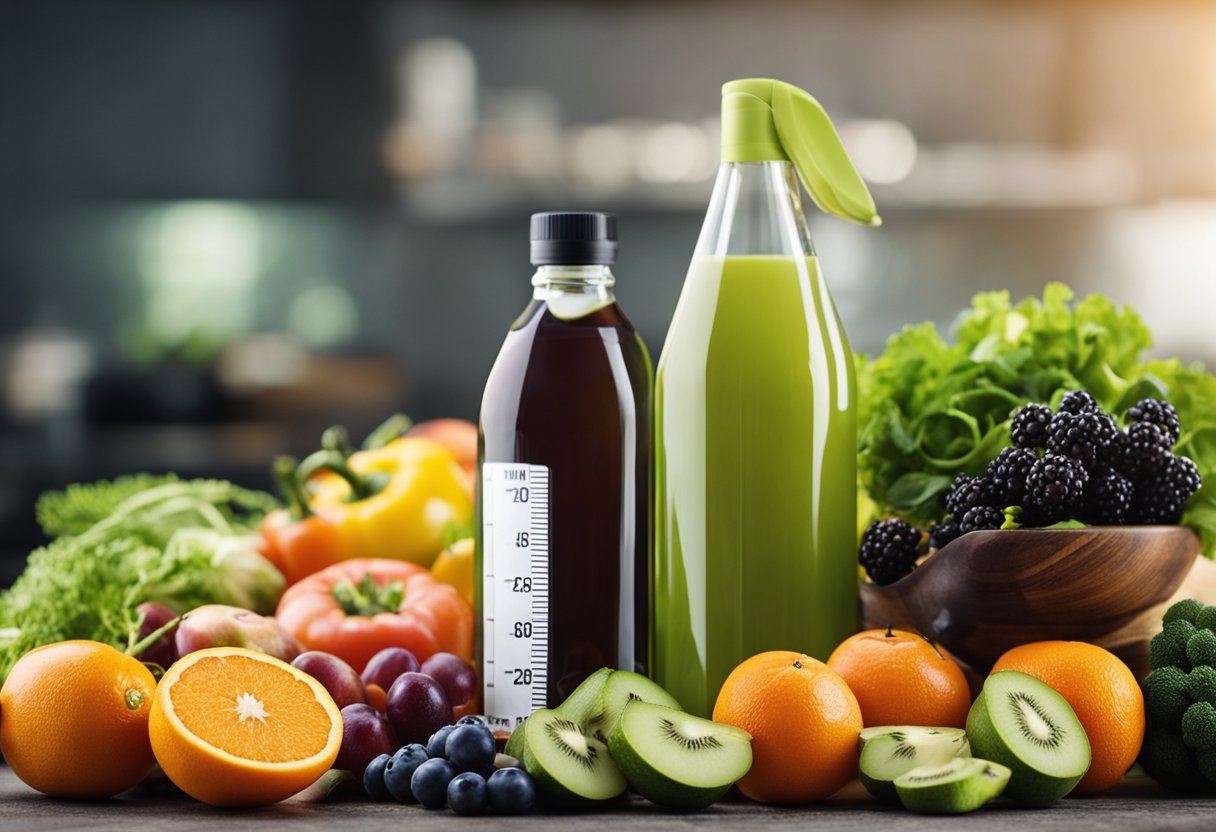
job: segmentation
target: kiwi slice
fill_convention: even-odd
[[[626,705],[633,701],[640,701],[683,711],[679,703],[663,688],[644,676],[630,671],[616,670],[609,675],[600,695],[596,712],[587,722],[587,728],[605,742],[612,732]]]
[[[672,708],[634,700],[627,703],[609,738],[608,749],[632,788],[651,802],[674,809],[701,809],[717,801],[750,769],[752,761],[751,736],[743,729],[693,716]]]
[[[589,675],[566,699],[561,705],[554,709],[556,713],[584,727],[588,726],[592,718],[599,713],[601,696],[606,683],[613,672],[611,668],[604,667]]]
[[[969,712],[966,730],[973,751],[977,756],[1006,765],[1014,773],[1004,794],[1018,801],[1030,805],[1047,805],[1069,793],[1089,768],[1091,757],[1090,744],[1084,730],[1068,702],[1047,684],[1029,675],[1016,671],[1001,671],[988,676],[982,691]]]
[[[871,795],[885,802],[898,803],[898,797],[893,781],[906,772],[921,766],[943,764],[957,757],[970,757],[970,748],[965,732],[961,729],[945,727],[938,728],[913,726],[881,726],[864,729],[860,734],[859,778]]]
[[[614,762],[605,745],[596,738],[585,735],[577,723],[548,709],[542,709],[533,713],[517,732],[526,732],[522,743],[524,768],[533,779],[538,791],[549,805],[570,808],[590,808],[618,797],[628,788],[625,778]]]
[[[914,812],[936,814],[956,814],[974,811],[1003,792],[1011,777],[1011,770],[1003,765],[982,759],[957,757],[941,764],[916,767],[894,779],[894,787],[904,807]]]
[[[503,754],[514,758],[522,762],[525,758],[526,748],[526,733],[524,729],[526,725],[526,720],[525,723],[515,728],[508,739],[503,750]]]

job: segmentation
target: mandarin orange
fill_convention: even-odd
[[[858,699],[866,727],[886,725],[908,725],[964,728],[971,702],[969,686],[961,669],[951,657],[923,636],[912,632],[889,628],[863,631],[843,641],[828,659],[827,665],[841,675]]]
[[[752,735],[753,764],[749,772],[737,784],[742,793],[753,800],[769,803],[806,803],[829,797],[857,775],[858,738],[863,722],[858,702],[842,678],[823,663],[804,654],[787,651],[773,651],[755,655],[734,669],[723,684],[713,711],[713,720],[741,727]]]
[[[67,641],[40,647],[23,655],[14,665],[0,691],[0,750],[15,774],[32,788],[54,797],[86,799],[108,798],[136,786],[152,769],[155,762],[149,742],[148,725],[156,684],[151,672],[142,663],[108,645],[91,641]]]

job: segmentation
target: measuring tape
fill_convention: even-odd
[[[512,463],[485,463],[482,467],[482,520],[483,698],[485,715],[492,726],[514,730],[535,710],[546,707],[549,648],[549,470],[547,466]]]

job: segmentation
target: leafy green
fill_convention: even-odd
[[[979,293],[955,325],[955,340],[949,343],[931,322],[909,326],[889,339],[884,352],[876,358],[858,357],[860,439],[859,475],[861,487],[878,514],[896,513],[922,525],[938,521],[943,513],[938,500],[958,474],[979,475],[997,452],[1009,444],[1009,420],[1013,410],[1030,401],[1057,404],[1069,390],[1086,389],[1110,412],[1122,413],[1142,397],[1164,397],[1177,408],[1184,431],[1176,451],[1194,460],[1206,484],[1189,502],[1183,520],[1201,536],[1206,556],[1216,557],[1216,379],[1199,365],[1187,366],[1176,360],[1148,361],[1142,356],[1152,343],[1151,333],[1137,313],[1096,293],[1078,301],[1069,287],[1055,282],[1046,287],[1043,296],[1012,303],[1008,291]]]
[[[120,477],[112,481],[83,484],[70,484],[65,490],[47,492],[39,498],[36,508],[37,519],[45,534],[50,537],[79,534],[112,514],[121,502],[137,493],[178,480],[173,474],[163,475],[137,474]]]
[[[174,477],[140,476],[72,488],[42,498],[37,512],[45,528],[62,535],[30,555],[25,570],[10,589],[0,595],[0,680],[25,651],[64,639],[94,639],[123,649],[135,640],[139,624],[136,608],[143,601],[156,600],[182,612],[206,603],[224,603],[270,613],[283,587],[283,576],[257,552],[252,532],[261,515],[275,504],[271,496],[214,480],[181,481]]]

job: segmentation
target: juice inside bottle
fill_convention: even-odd
[[[853,632],[856,616],[855,516],[856,426],[851,407],[852,358],[831,305],[823,304],[822,280],[814,257],[795,259],[776,256],[705,257],[694,259],[687,280],[698,284],[698,301],[681,308],[673,325],[701,337],[707,357],[702,367],[691,351],[666,354],[659,367],[657,452],[660,528],[669,529],[657,560],[656,618],[665,623],[655,636],[658,680],[691,712],[709,715],[720,684],[741,660],[769,649],[801,650],[825,661],[833,646]],[[816,418],[816,409],[847,415],[843,418]]]
[[[645,346],[615,300],[609,257],[598,263],[542,263],[533,279],[534,297],[507,336],[486,386],[481,413],[481,493],[490,499],[479,499],[478,614],[483,623],[481,664],[487,715],[497,727],[512,728],[529,713],[521,687],[531,688],[531,708],[559,705],[587,675],[604,665],[646,672],[648,663],[651,472],[650,424],[653,369]],[[544,490],[534,483],[526,496],[532,503],[547,496],[547,506],[532,506],[529,524],[504,535],[501,505],[503,483],[495,487],[494,476],[536,475],[539,470],[545,474]],[[547,603],[528,618],[532,631],[525,639],[524,616],[503,617],[502,609],[521,609],[519,594],[537,595],[547,589]],[[536,569],[507,561],[519,548],[521,530],[529,535],[527,553]],[[527,465],[527,472],[499,465]],[[497,528],[486,511],[497,512]],[[554,253],[554,259],[580,259]],[[529,593],[509,591],[526,585]]]
[[[857,626],[855,381],[852,356],[807,232],[795,170],[772,125],[773,80],[729,83],[724,92],[742,97],[745,114],[769,120],[766,124],[740,124],[740,111],[724,107],[724,160],[660,361],[656,386],[656,491],[654,676],[690,713],[709,716],[724,678],[745,658],[769,650],[798,650],[823,660]]]

